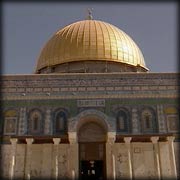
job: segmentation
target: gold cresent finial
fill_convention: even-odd
[[[93,18],[92,14],[93,8],[89,8],[87,9],[88,13],[87,19],[90,20],[94,19]]]

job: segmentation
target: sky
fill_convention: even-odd
[[[177,49],[177,29],[178,21],[177,16],[178,6],[176,2],[162,2],[156,3],[150,2],[146,3],[140,2],[108,2],[110,3],[102,2],[71,2],[67,3],[63,2],[39,3],[32,2],[20,3],[4,2],[2,7],[3,11],[3,22],[2,20],[3,28],[3,36],[2,43],[3,47],[2,52],[2,74],[31,74],[33,73],[41,50],[45,44],[52,36],[56,32],[65,26],[77,21],[86,19],[87,15],[87,8],[93,8],[93,18],[96,20],[100,20],[114,25],[128,34],[137,44],[143,53],[146,65],[149,68],[150,72],[177,72],[178,70],[177,62],[178,58]]]

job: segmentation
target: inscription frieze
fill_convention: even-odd
[[[105,100],[104,99],[101,99],[97,100],[77,100],[77,107],[105,107]]]
[[[84,76],[79,76],[77,75],[73,77],[71,76],[61,76],[57,78],[56,76],[48,75],[45,79],[43,75],[32,76],[27,75],[19,76],[3,76],[2,79],[2,84],[3,86],[16,87],[30,87],[34,86],[39,87],[47,87],[45,88],[54,87],[60,87],[64,86],[68,87],[72,87],[77,86],[75,87],[86,86],[105,86],[114,85],[118,86],[123,85],[150,85],[148,84],[157,85],[178,85],[178,74],[170,74],[166,73],[168,74],[142,74],[134,74],[130,75],[128,74],[124,74],[119,76],[119,74],[110,75],[106,75],[106,77],[102,76],[104,75],[99,75],[95,77],[93,75],[89,76],[83,75]],[[46,80],[48,79],[49,81]]]
[[[79,75],[48,75],[34,75],[12,76],[8,75],[2,77],[2,85],[3,99],[8,99],[12,100],[19,99],[45,99],[48,95],[48,99],[65,99],[69,98],[74,99],[78,99],[91,98],[95,99],[96,98],[130,98],[130,97],[134,98],[138,97],[139,98],[154,98],[169,97],[169,98],[178,96],[178,84],[179,74],[167,73],[162,73],[155,74],[151,73],[135,74],[137,73],[130,74],[111,74],[85,75],[87,74]]]

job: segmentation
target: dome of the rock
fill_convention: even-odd
[[[130,71],[134,72],[138,71],[142,71],[144,72],[148,70],[146,67],[144,59],[141,51],[134,41],[124,32],[118,28],[108,23],[102,21],[92,20],[83,20],[71,24],[61,29],[55,33],[45,45],[42,50],[38,59],[36,67],[35,73],[72,72],[123,72]]]

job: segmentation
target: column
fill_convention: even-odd
[[[32,149],[32,144],[34,140],[33,138],[26,138],[26,144],[27,142],[26,149],[26,156],[25,171],[25,179],[30,180],[31,176],[30,178],[31,174],[31,163]]]
[[[12,154],[11,152],[12,156],[11,164],[10,175],[10,179],[13,180],[14,178],[15,163],[16,150],[17,142],[17,138],[11,138],[10,141],[12,145],[12,150],[11,148]]]
[[[25,126],[26,118],[26,109],[27,108],[24,107],[20,108],[19,122],[18,131],[18,135],[24,135],[26,132],[26,124]]]
[[[46,110],[45,120],[44,133],[45,134],[47,135],[51,133],[51,122],[52,124],[51,119],[51,110],[49,109]]]
[[[157,114],[158,120],[159,132],[162,133],[166,133],[167,131],[167,129],[165,121],[163,109],[163,105],[157,105]]]
[[[156,172],[155,177],[157,179],[161,179],[160,165],[159,152],[158,142],[159,138],[158,136],[153,136],[155,137],[151,137],[151,140],[153,144],[154,157],[155,163],[155,172],[156,170],[155,174]]]
[[[53,154],[54,160],[53,173],[54,171],[53,175],[53,179],[57,180],[58,178],[58,147],[61,140],[60,138],[53,138],[54,145],[53,149],[54,149],[53,153],[54,152]]]
[[[176,179],[177,179],[176,164],[175,159],[174,146],[173,142],[175,138],[174,136],[168,136],[167,138],[169,146],[169,152],[170,158],[171,172],[171,177],[169,178]]]
[[[69,167],[69,178],[73,180],[78,179],[79,175],[79,154],[78,149],[77,134],[76,132],[68,132],[68,136],[70,144],[69,146],[69,150],[68,154],[69,158],[68,157],[69,161],[68,160]]]
[[[113,153],[113,147],[116,137],[116,133],[114,132],[108,132],[107,136],[106,151],[106,165],[107,179],[111,179],[115,180],[116,178],[116,170],[115,155]]]
[[[132,133],[134,134],[138,134],[139,132],[139,123],[138,119],[137,108],[133,108],[132,111]]]
[[[126,178],[128,179],[132,179],[132,167],[131,152],[131,148],[130,143],[132,139],[132,137],[124,137],[125,144],[127,149],[127,155],[128,153],[127,159],[128,157],[128,163],[129,177]]]

